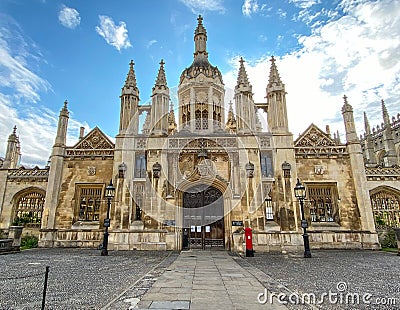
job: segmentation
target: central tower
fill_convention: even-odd
[[[198,24],[194,34],[195,49],[193,63],[182,72],[178,89],[179,109],[179,121],[181,129],[195,133],[210,133],[223,128],[222,124],[225,124],[224,115],[224,101],[225,91],[221,73],[218,68],[211,65],[208,59],[207,44],[207,33],[203,23],[203,19],[200,15],[198,18]]]

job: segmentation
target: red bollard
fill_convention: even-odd
[[[252,242],[252,229],[248,227],[244,229],[245,233],[246,245],[246,257],[254,257],[254,252]]]

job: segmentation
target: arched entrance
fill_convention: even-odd
[[[183,240],[182,249],[195,249],[224,248],[224,209],[223,196],[220,190],[214,187],[205,185],[199,185],[192,187],[183,193]]]

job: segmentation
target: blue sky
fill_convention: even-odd
[[[69,101],[70,116],[68,144],[72,145],[76,142],[80,125],[88,130],[98,125],[111,138],[117,134],[119,123],[119,96],[129,68],[129,61],[133,58],[142,103],[149,101],[161,58],[166,62],[165,66],[169,88],[177,87],[182,70],[191,64],[193,57],[193,33],[197,23],[197,15],[202,13],[208,34],[209,61],[221,70],[227,88],[232,89],[236,83],[238,58],[243,56],[256,101],[263,102],[269,70],[269,56],[275,55],[281,77],[286,86],[290,128],[295,138],[313,122],[324,130],[327,123],[333,131],[345,132],[340,112],[343,101],[341,97],[346,94],[355,110],[358,133],[363,133],[362,111],[367,111],[371,125],[381,124],[380,98],[384,98],[391,116],[399,113],[400,87],[400,1],[300,0],[177,0],[115,1],[1,0],[0,5],[0,156],[4,156],[7,137],[17,124],[22,150],[22,163],[29,165],[44,165],[50,154],[56,130],[58,113],[65,99]]]

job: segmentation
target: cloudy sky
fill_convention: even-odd
[[[164,58],[169,88],[176,89],[182,70],[191,64],[193,57],[193,33],[197,23],[197,15],[202,13],[208,34],[209,61],[221,69],[227,89],[233,89],[236,82],[238,59],[242,56],[253,87],[255,102],[263,102],[268,77],[270,56],[275,55],[281,77],[286,86],[290,128],[295,138],[313,122],[323,130],[328,123],[333,131],[345,132],[340,110],[343,103],[342,95],[346,94],[354,108],[358,134],[363,133],[362,112],[367,112],[371,125],[376,126],[382,122],[379,100],[384,99],[391,117],[400,112],[400,1],[385,0],[163,0],[134,1],[130,0],[109,1],[103,0],[68,1],[50,0],[1,0],[0,5],[0,156],[4,156],[7,138],[16,124],[22,147],[22,163],[26,165],[44,165],[48,159],[54,139],[59,111],[65,99],[69,101],[70,115],[68,145],[76,143],[80,125],[90,129],[98,125],[110,138],[116,136],[119,125],[119,97],[129,66],[130,58],[135,61],[136,74],[142,103],[149,102],[160,60]]]

